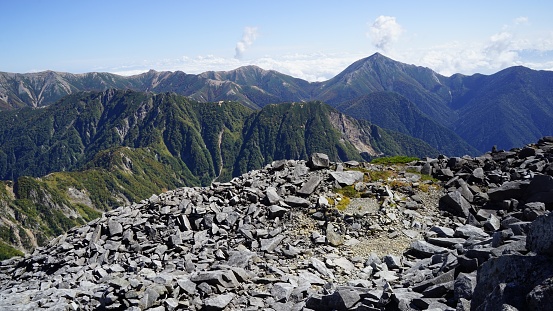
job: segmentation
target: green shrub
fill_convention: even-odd
[[[19,256],[24,256],[24,253],[0,241],[0,260],[3,260],[8,259],[12,257]]]
[[[419,160],[419,159],[415,157],[403,156],[392,156],[390,157],[384,157],[376,158],[371,161],[372,164],[384,164],[388,165],[393,164],[404,164]]]
[[[341,198],[341,199],[336,206],[337,209],[341,211],[344,211],[350,203],[351,201],[349,197],[345,197],[345,196]]]
[[[340,194],[345,197],[352,198],[357,198],[360,196],[353,186],[346,186],[339,189],[336,189],[335,192]]]

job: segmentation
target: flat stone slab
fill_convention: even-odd
[[[345,186],[349,186],[354,184],[355,183],[363,180],[364,173],[359,171],[345,171],[341,172],[332,172],[330,173],[331,175],[340,185]]]

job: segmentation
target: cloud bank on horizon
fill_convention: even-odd
[[[236,43],[234,58],[210,55],[192,57],[186,56],[180,58],[114,68],[102,68],[103,70],[125,75],[137,74],[150,69],[175,71],[179,70],[189,73],[200,73],[206,71],[225,71],[248,65],[255,65],[267,70],[275,70],[292,76],[310,81],[322,81],[330,79],[355,61],[377,52],[401,62],[428,67],[441,74],[448,76],[456,73],[469,74],[477,73],[490,74],[511,66],[521,65],[540,70],[553,70],[553,60],[549,60],[553,54],[553,31],[546,37],[527,38],[519,33],[518,28],[530,23],[529,17],[521,16],[514,19],[495,33],[490,34],[486,41],[461,42],[453,40],[442,44],[415,49],[409,47],[409,43],[401,42],[415,36],[395,17],[382,15],[367,23],[366,36],[375,49],[365,52],[300,53],[279,55],[267,55],[260,57],[248,58],[247,51],[253,48],[253,44],[259,36],[259,26],[248,26],[243,29],[242,38]]]

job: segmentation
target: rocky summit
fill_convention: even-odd
[[[429,158],[398,167],[355,162],[332,163],[325,154],[314,154],[309,161],[281,160],[223,183],[213,183],[210,187],[182,188],[156,195],[133,205],[120,207],[85,225],[71,230],[28,256],[3,261],[0,266],[0,309],[7,310],[409,310],[547,310],[553,302],[553,217],[549,212],[553,206],[553,137],[544,137],[536,144],[508,151],[494,150],[479,157],[447,157]]]

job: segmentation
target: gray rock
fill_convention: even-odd
[[[489,231],[496,231],[500,229],[501,225],[499,218],[492,214],[489,217],[484,224],[484,228]]]
[[[112,286],[116,288],[120,288],[124,289],[128,287],[130,284],[128,281],[122,278],[118,277],[113,277],[108,283]]]
[[[320,169],[329,168],[330,164],[329,160],[328,155],[321,153],[313,153],[310,158],[308,165],[311,169]]]
[[[356,303],[360,301],[361,299],[359,292],[357,292],[355,288],[347,287],[338,287],[335,293],[339,298],[338,300],[337,298],[337,308],[335,308],[339,310],[346,309],[350,309],[354,307]]]
[[[278,202],[282,201],[282,199],[278,194],[275,188],[273,187],[268,187],[266,191],[265,202],[266,204],[271,205],[277,204]]]
[[[528,249],[538,254],[553,256],[553,213],[549,213],[549,214],[538,217],[530,226],[528,234],[526,240],[526,245]]]
[[[421,174],[426,175],[432,175],[433,173],[433,167],[429,164],[431,163],[426,162],[421,169]]]
[[[177,283],[179,287],[185,291],[188,295],[192,295],[196,294],[196,283],[192,282],[190,279],[186,278],[181,278],[183,279],[177,279]]]
[[[526,309],[527,302],[526,297],[541,281],[547,278],[553,277],[553,268],[550,263],[550,257],[540,256],[532,256],[510,255],[491,259],[485,262],[478,271],[477,281],[471,302],[472,306],[475,310],[500,310],[503,304],[508,304],[518,309]]]
[[[409,201],[405,203],[405,207],[408,209],[412,210],[416,210],[420,208],[419,204],[415,201]]]
[[[111,236],[113,236],[121,234],[123,232],[123,228],[121,224],[118,222],[114,220],[109,220],[108,223],[108,227],[110,235]]]
[[[468,217],[471,206],[469,202],[465,199],[459,191],[454,191],[448,193],[440,199],[439,209],[449,212],[455,216]]]
[[[473,203],[474,201],[474,195],[469,186],[464,180],[460,179],[459,181],[460,187],[457,189],[461,194],[469,203]]]
[[[424,296],[420,293],[414,292],[407,289],[402,288],[398,288],[394,290],[393,300],[398,304],[398,309],[402,311],[408,311],[413,310],[413,306],[422,309],[427,309],[429,304],[425,303],[421,298]]]
[[[347,310],[352,309],[357,303],[361,301],[360,293],[356,291],[356,288],[350,287],[338,287],[334,293],[320,297],[321,296],[311,296],[306,302],[306,307],[310,309],[307,310],[329,311],[336,310]]]
[[[263,251],[269,252],[269,253],[274,251],[285,237],[284,235],[278,235],[274,237],[267,239],[260,239],[261,249]]]
[[[160,288],[157,286],[151,285],[153,286],[148,287],[145,292],[143,297],[140,299],[140,303],[145,307],[143,308],[149,308],[153,306],[157,301],[160,296]]]
[[[272,288],[271,290],[271,294],[274,299],[278,302],[287,302],[291,294],[295,287],[292,284],[288,283],[275,283]]]
[[[476,271],[470,274],[460,273],[457,277],[454,282],[454,297],[455,301],[460,301],[460,299],[464,299],[471,300],[476,284]]]
[[[528,310],[545,310],[553,305],[553,278],[547,278],[531,290],[526,296],[526,301],[528,304]]]
[[[428,237],[427,242],[432,244],[435,245],[443,247],[452,247],[455,245],[460,244],[464,244],[467,240],[463,238],[429,238]]]
[[[214,285],[220,285],[227,288],[234,288],[239,286],[240,284],[232,271],[224,271],[218,270],[216,271],[204,271],[193,274],[190,276],[190,280],[198,284],[204,282]]]
[[[297,193],[300,195],[304,196],[308,196],[312,194],[319,185],[323,179],[319,176],[312,176],[308,181],[304,183],[302,187]]]
[[[423,291],[422,293],[424,297],[433,298],[440,298],[446,296],[446,294],[450,293],[454,288],[454,284],[453,279],[452,281],[430,286]]]
[[[523,213],[525,220],[529,221],[533,221],[537,219],[539,216],[544,215],[546,210],[545,205],[543,202],[530,202],[523,205]]]
[[[388,269],[399,269],[402,265],[401,261],[401,257],[393,255],[387,255],[383,257],[383,260],[386,265],[387,265]]]
[[[334,231],[334,226],[330,223],[328,223],[326,230],[326,237],[329,244],[335,247],[342,245],[344,242],[344,240],[342,236]]]
[[[287,161],[285,160],[276,160],[271,163],[271,167],[273,171],[279,171],[283,170],[285,166]]]
[[[482,167],[478,167],[473,170],[471,177],[476,180],[481,181],[482,181],[486,178],[485,177],[484,171]]]
[[[226,263],[227,265],[237,267],[244,268],[249,265],[251,259],[257,256],[256,253],[250,251],[246,249],[244,250],[229,251],[229,257]]]
[[[287,204],[294,207],[308,207],[310,206],[310,202],[308,200],[295,196],[288,196],[287,198],[286,196],[285,203]]]
[[[532,179],[525,192],[524,191],[523,201],[528,202],[542,202],[546,204],[553,203],[553,176],[545,175],[537,175]]]
[[[333,263],[337,266],[340,267],[346,271],[350,272],[355,269],[355,267],[353,263],[346,258],[342,257],[338,257],[338,258],[333,259]]]
[[[508,228],[512,230],[515,235],[526,235],[526,234],[530,229],[530,224],[531,226],[532,222],[523,221],[519,221],[517,222],[516,222],[508,224]]]
[[[310,260],[310,263],[312,267],[316,270],[322,275],[329,278],[334,279],[334,276],[331,270],[329,270],[323,262],[318,259],[314,257],[313,256]]]
[[[301,253],[302,252],[301,249],[298,248],[291,245],[288,245],[288,247],[283,249],[282,251],[284,255],[291,258],[295,257]]]
[[[177,299],[173,298],[166,298],[164,302],[167,308],[167,310],[173,310],[177,309],[179,305],[179,301]],[[164,308],[163,310],[165,310]]]
[[[317,285],[324,285],[326,282],[318,276],[310,272],[306,271],[302,271],[299,273],[299,277],[301,281],[306,282],[310,284]]]
[[[490,189],[487,193],[490,200],[497,202],[502,201],[508,199],[517,199],[517,200],[521,198],[530,182],[528,181],[513,181],[504,183],[499,187]]]
[[[213,297],[208,298],[204,300],[204,304],[206,309],[209,310],[222,310],[229,305],[232,300],[234,299],[235,295],[236,294],[230,293],[227,294],[217,295]]]
[[[435,226],[430,229],[430,230],[437,233],[439,237],[452,238],[454,234],[454,229],[449,228],[445,227]]]
[[[308,169],[304,161],[278,160],[258,171],[252,171],[225,183],[215,182],[207,188],[181,188],[106,213],[100,218],[82,227],[73,229],[26,257],[4,261],[0,265],[0,309],[30,309],[229,310],[255,310],[259,309],[288,310],[385,310],[451,310],[454,305],[460,310],[480,310],[540,308],[551,304],[553,281],[550,216],[544,216],[551,207],[548,201],[553,183],[553,164],[548,164],[553,156],[553,142],[530,146],[537,154],[522,158],[519,150],[489,153],[479,157],[426,159],[410,165],[423,172],[423,166],[445,182],[448,193],[440,204],[454,212],[440,213],[423,207],[433,204],[434,193],[424,194],[416,186],[391,188],[389,181],[357,182],[356,189],[363,192],[358,210],[338,211],[330,207],[328,200],[337,198],[330,190],[339,183],[332,177],[349,177],[348,164],[337,164],[335,172],[322,168],[317,171]],[[402,232],[411,239],[426,237],[426,241],[415,241],[404,257],[384,256],[384,263],[372,253],[362,266],[364,258],[356,257],[356,248],[371,240],[367,233],[393,238]],[[400,169],[396,178],[400,182],[421,183],[420,175]],[[380,169],[384,167],[361,163],[358,167]]]
[[[471,309],[471,304],[470,300],[464,299],[465,298],[460,298],[456,306],[456,311],[470,311]]]
[[[277,205],[271,205],[269,208],[269,218],[271,219],[278,218],[276,217],[281,218],[288,212],[288,209]]]
[[[425,241],[415,241],[411,243],[410,247],[409,252],[415,255],[423,258],[430,257],[435,254],[446,253],[448,252],[448,249],[441,247],[433,245]]]
[[[419,283],[412,287],[412,290],[421,293],[431,287],[435,287],[436,285],[445,284],[449,284],[453,285],[455,270],[452,270],[445,273],[443,273],[433,278]],[[453,289],[453,286],[451,286],[451,289]]]
[[[333,178],[342,186],[349,186],[354,184],[355,183],[363,180],[364,173],[359,171],[344,171],[342,172],[332,172],[330,173]]]
[[[454,235],[455,237],[470,238],[482,239],[489,238],[490,236],[480,228],[470,225],[464,225],[457,228],[456,229]]]

